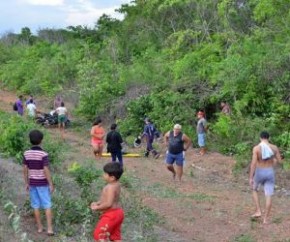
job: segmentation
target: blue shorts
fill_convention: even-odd
[[[271,166],[270,168],[256,168],[254,176],[254,185],[253,189],[256,191],[258,191],[260,185],[263,185],[264,187],[265,196],[271,196],[274,194],[275,178],[274,170]]]
[[[199,133],[198,136],[198,143],[199,147],[205,147],[206,136],[205,133]]]
[[[181,166],[185,165],[184,164],[184,156],[183,152],[177,154],[173,154],[169,152],[166,155],[166,161],[165,159],[166,164],[171,165],[173,165],[175,161],[176,163],[176,165]]]
[[[31,207],[34,209],[40,209],[38,208],[46,209],[51,208],[52,204],[51,203],[51,195],[50,191],[49,186],[30,186],[29,189],[31,203]]]

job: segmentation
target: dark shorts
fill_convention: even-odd
[[[58,122],[60,123],[64,123],[66,119],[66,116],[64,115],[59,115],[58,118]]]
[[[183,152],[177,154],[173,154],[169,152],[167,152],[166,157],[166,161],[165,159],[166,164],[171,165],[173,165],[175,163],[179,166],[183,166],[184,164],[184,156]]]

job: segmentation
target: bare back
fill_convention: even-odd
[[[260,145],[255,146],[253,150],[253,159],[257,160],[256,161],[256,167],[264,168],[269,167],[270,167],[274,166],[277,162],[281,161],[281,156],[279,150],[275,145],[268,143],[268,145],[273,152],[274,154],[272,158],[265,160],[262,159],[262,156],[261,149]]]

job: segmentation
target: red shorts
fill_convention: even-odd
[[[124,214],[123,209],[119,208],[113,208],[115,209],[110,209],[104,212],[100,217],[100,219],[95,228],[93,236],[96,241],[102,240],[106,240],[110,239],[110,241],[121,240],[121,225],[123,221],[124,217]]]

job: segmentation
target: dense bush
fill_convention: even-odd
[[[45,151],[48,152],[51,163],[60,163],[60,154],[61,146],[59,142],[55,142],[55,140],[51,139],[48,133],[30,120],[27,120],[23,117],[16,115],[11,115],[1,112],[0,113],[0,148],[1,152],[7,155],[11,156],[16,157],[17,161],[20,162],[22,161],[24,151],[30,148],[31,146],[29,139],[29,132],[34,129],[40,129],[44,134],[44,139],[42,143],[42,146]]]

